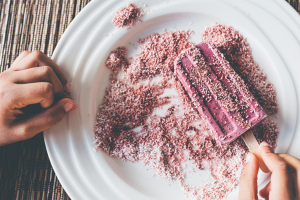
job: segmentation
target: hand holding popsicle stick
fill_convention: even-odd
[[[266,142],[262,142],[259,146],[259,153],[267,166],[271,172],[271,181],[262,189],[258,192],[257,183],[257,175],[259,167],[257,158],[251,152],[247,156],[246,163],[242,172],[239,188],[239,200],[249,200],[258,199],[258,194],[264,199],[277,200],[296,200],[300,199],[299,193],[300,191],[300,160],[290,155],[284,154],[275,154],[271,148]]]

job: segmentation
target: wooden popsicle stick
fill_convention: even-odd
[[[270,171],[264,162],[259,152],[259,145],[251,130],[249,130],[241,136],[248,147],[251,153],[253,153],[256,157],[258,161],[260,169],[264,172],[266,173],[270,172]]]

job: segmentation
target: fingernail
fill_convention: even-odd
[[[250,153],[248,153],[246,157],[246,163],[248,163],[250,159]]]
[[[72,110],[75,110],[78,106],[78,105],[75,101],[72,108]]]
[[[71,87],[70,87],[69,83],[66,83],[65,87],[64,88],[66,92],[70,92],[71,91]]]
[[[73,102],[69,101],[66,103],[65,103],[63,107],[66,112],[68,112],[73,108],[74,104]]]
[[[271,146],[266,142],[264,141],[260,143],[260,145],[265,146]]]

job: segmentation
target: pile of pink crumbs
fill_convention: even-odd
[[[135,21],[137,21],[141,22],[140,17],[145,14],[146,11],[144,11],[130,3],[129,3],[127,7],[125,8],[121,8],[115,15],[112,21],[114,23],[115,27],[119,28],[123,27],[126,29],[127,29],[131,28],[134,24]]]
[[[248,151],[243,141],[239,139],[226,146],[219,146],[193,106],[183,88],[174,73],[174,61],[181,51],[194,45],[188,41],[190,31],[174,31],[153,34],[139,41],[141,45],[139,53],[134,56],[130,64],[126,57],[127,51],[125,47],[121,47],[110,53],[105,66],[112,70],[111,84],[98,111],[95,128],[95,147],[114,157],[133,162],[141,161],[147,166],[155,170],[159,176],[168,180],[178,181],[185,194],[190,197],[203,200],[222,199],[239,184],[239,180]],[[217,24],[206,29],[202,36],[202,41],[213,45],[219,49],[235,70],[245,81],[254,95],[268,115],[276,114],[278,110],[275,87],[268,81],[266,76],[253,59],[249,45],[244,37],[232,28]],[[200,171],[209,165],[209,171],[214,180],[202,186],[195,186],[185,183],[185,174],[183,165],[187,160],[192,161]],[[278,130],[275,122],[266,119],[253,130],[259,142],[265,141],[275,148]],[[164,116],[155,114],[155,110],[167,106],[167,111]],[[174,89],[178,93],[171,95],[164,95],[165,90]],[[180,97],[181,104],[172,104],[172,99]],[[124,79],[118,79],[118,73],[124,73]],[[151,81],[156,76],[161,76],[160,81]],[[140,128],[138,133],[133,129]]]

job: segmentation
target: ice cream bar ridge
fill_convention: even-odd
[[[216,140],[222,145],[227,144],[233,141],[241,135],[267,117],[267,115],[249,90],[243,80],[234,70],[229,63],[224,57],[222,53],[211,45],[205,43],[201,43],[193,47],[183,51],[175,61],[175,72],[185,89],[193,103],[215,136]]]

